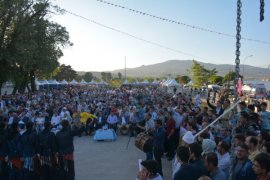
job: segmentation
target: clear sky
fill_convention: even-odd
[[[127,68],[137,67],[143,65],[153,64],[173,59],[181,60],[194,59],[204,62],[219,64],[234,64],[235,58],[235,38],[227,37],[186,27],[181,25],[174,24],[138,14],[93,0],[54,0],[53,4],[60,6],[60,7],[105,25],[176,50],[191,54],[201,58],[197,58],[146,43],[87,21],[67,13],[63,15],[55,15],[51,19],[66,27],[70,34],[70,38],[74,45],[64,50],[64,56],[60,59],[60,63],[71,65],[76,71],[102,71],[120,69],[124,68],[124,58],[126,55]],[[198,26],[234,35],[236,34],[236,0],[126,0],[108,0],[106,1],[158,16],[192,25]],[[270,42],[270,7],[269,1],[266,1],[265,12],[265,21],[259,22],[259,1],[251,0],[242,0],[242,37],[246,37]],[[270,44],[265,44],[241,40],[241,55],[240,59],[247,64],[261,67],[265,67],[270,64]],[[245,57],[254,55],[248,58]]]

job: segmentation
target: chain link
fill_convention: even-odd
[[[262,22],[264,19],[264,8],[265,4],[264,0],[260,0],[260,21]]]
[[[240,55],[241,55],[240,51],[241,43],[240,44],[241,36],[241,18],[242,12],[241,10],[242,4],[241,0],[237,0],[237,18],[236,23],[237,21],[236,32],[237,30],[236,39],[236,47],[235,56],[236,54],[235,65],[236,63],[235,69],[236,77],[235,82],[236,86],[234,87],[236,87],[235,92],[235,101],[236,103],[238,99],[237,90],[237,84],[239,76],[240,70],[239,66],[240,62]]]
[[[237,0],[237,18],[236,23],[237,21],[236,32],[237,30],[236,37],[236,49],[235,53],[236,57],[235,62],[236,66],[235,67],[235,90],[234,94],[235,100],[235,104],[238,100],[238,91],[237,93],[238,86],[238,82],[240,70],[240,52],[241,42],[240,44],[241,36],[241,18],[242,12],[241,10],[242,4],[241,0]],[[231,160],[230,173],[229,180],[232,180],[233,178],[232,176],[233,172],[233,168],[235,160],[236,154],[235,155],[234,142],[233,144],[235,133],[235,126],[232,130],[231,135],[232,133],[232,147]],[[234,112],[236,112],[236,108],[235,107]],[[236,118],[235,116],[234,118]]]

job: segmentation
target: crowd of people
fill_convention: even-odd
[[[75,179],[73,136],[92,135],[96,130],[107,126],[117,132],[123,127],[128,127],[130,136],[139,137],[139,133],[145,133],[152,138],[152,148],[146,152],[145,160],[140,164],[144,167],[138,174],[138,180],[159,180],[163,178],[162,158],[165,157],[172,162],[173,180],[184,179],[231,179],[235,180],[242,179],[269,179],[268,173],[270,169],[270,137],[269,133],[270,127],[270,112],[266,111],[266,103],[247,104],[243,101],[239,103],[238,111],[230,110],[232,103],[227,97],[220,97],[215,103],[207,96],[207,105],[202,104],[201,96],[199,92],[194,96],[194,92],[186,91],[180,93],[170,94],[158,87],[123,87],[119,89],[115,89],[104,87],[69,87],[62,89],[42,90],[32,93],[0,96],[0,179],[7,179],[14,180],[21,179],[25,180],[40,179]],[[222,114],[219,121],[202,132],[204,128]]]

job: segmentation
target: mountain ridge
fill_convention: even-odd
[[[138,67],[132,68],[127,68],[126,71],[127,77],[165,77],[169,76],[174,77],[178,75],[188,75],[190,74],[186,71],[191,68],[192,62],[194,60],[177,60],[173,59],[175,60],[168,60],[163,62],[155,63],[157,64],[143,65]],[[241,63],[240,68],[240,74],[242,74],[246,79],[250,79],[263,78],[266,76],[270,76],[270,70],[263,68],[247,65],[242,65]],[[235,65],[229,64],[218,64],[206,63],[198,61],[197,62],[202,65],[207,69],[211,69],[216,68],[218,72],[218,75],[224,76],[226,74],[230,71],[234,71],[235,67]],[[124,77],[125,69],[118,69],[116,70],[111,71],[107,71],[105,72],[110,72],[114,75],[112,76],[118,76],[116,75],[120,72]],[[100,72],[94,72],[93,75],[97,77],[101,77]],[[77,73],[82,74],[82,71]]]

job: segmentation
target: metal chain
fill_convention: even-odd
[[[240,70],[239,63],[240,65],[240,52],[241,42],[240,44],[241,36],[241,18],[242,12],[241,10],[242,4],[241,0],[237,0],[237,24],[236,29],[237,33],[236,36],[236,49],[235,56],[236,54],[235,65],[236,63],[235,70],[236,75],[235,80],[235,88],[236,86],[235,93],[235,101],[236,103],[238,99],[237,90],[237,84],[239,76]]]
[[[265,4],[264,0],[260,0],[260,21],[262,22],[264,19],[264,8]]]
[[[236,57],[235,62],[236,66],[235,67],[235,90],[234,94],[235,100],[235,104],[238,100],[238,91],[237,93],[238,86],[238,82],[240,70],[239,64],[240,66],[240,52],[241,42],[240,44],[241,36],[241,18],[242,12],[241,10],[242,4],[241,0],[237,0],[237,20],[236,32],[237,30],[236,37],[236,49],[235,53]],[[232,140],[231,157],[231,161],[230,174],[229,179],[232,180],[233,168],[233,167],[235,160],[235,151],[233,141],[234,141],[235,131],[235,126],[232,130]],[[236,107],[234,110],[235,114],[236,112]],[[236,116],[235,118],[237,118]]]

